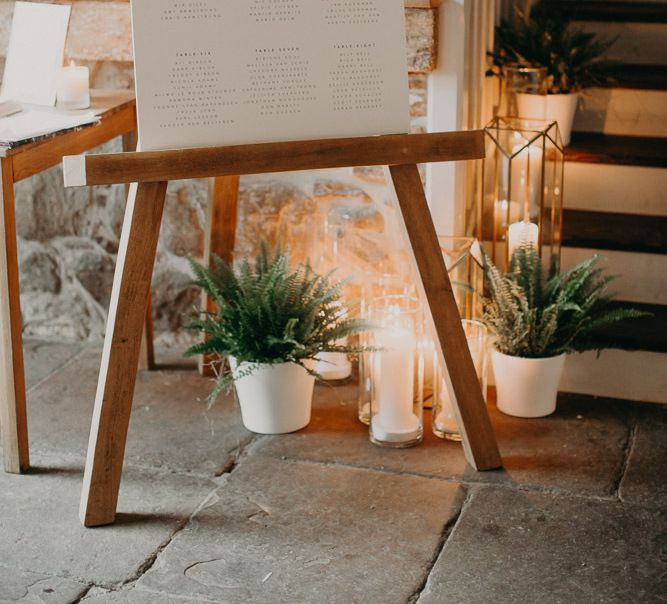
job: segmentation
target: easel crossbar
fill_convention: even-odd
[[[268,168],[273,172],[327,169],[359,165],[378,166],[481,159],[484,155],[484,132],[474,131],[364,137],[259,144],[160,151],[66,156],[63,161],[66,186],[77,186],[168,181],[172,180],[266,173]]]

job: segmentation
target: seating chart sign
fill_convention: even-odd
[[[133,30],[139,129],[142,150],[148,150],[400,133],[409,131],[409,113],[405,39],[404,0],[132,0]]]

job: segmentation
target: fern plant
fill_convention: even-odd
[[[616,40],[599,40],[595,34],[571,29],[568,17],[561,13],[545,10],[541,4],[537,4],[531,11],[515,8],[516,20],[512,23],[504,19],[496,29],[497,39],[497,51],[492,55],[494,64],[491,73],[499,76],[502,72],[502,67],[509,64],[518,64],[527,67],[547,67],[546,89],[549,94],[557,94],[575,92],[588,87],[604,84],[610,79],[607,74],[614,62],[602,60],[601,56]]]
[[[196,282],[216,304],[218,312],[212,313],[201,310],[187,328],[203,333],[206,340],[186,350],[186,356],[209,354],[220,357],[230,356],[235,358],[240,366],[245,363],[244,370],[220,374],[211,401],[232,381],[251,375],[259,364],[296,363],[317,377],[307,364],[323,352],[358,353],[364,350],[360,347],[339,344],[347,337],[368,330],[370,326],[361,320],[347,318],[347,312],[341,301],[341,292],[344,282],[332,282],[331,275],[317,275],[308,264],[301,264],[292,270],[289,265],[289,256],[279,248],[271,252],[263,245],[253,265],[245,260],[237,271],[216,256],[212,270],[190,259]]]
[[[517,249],[513,255],[508,273],[502,273],[484,253],[485,282],[488,294],[484,301],[485,308],[484,321],[495,339],[495,348],[506,355],[529,358],[542,358],[601,348],[592,337],[598,329],[626,319],[646,315],[630,308],[621,309],[610,306],[613,297],[605,293],[614,276],[603,276],[602,269],[596,267],[598,255],[591,258],[560,274],[554,264],[546,275],[534,245],[530,244]]]

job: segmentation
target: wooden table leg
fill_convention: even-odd
[[[425,195],[417,166],[410,164],[389,167],[404,225],[411,245],[413,257],[420,276],[422,291],[429,305],[433,322],[439,341],[439,361],[447,368],[451,382],[448,386],[451,394],[452,406],[461,433],[467,460],[478,472],[502,467],[502,462],[481,389],[467,343],[456,301]]]
[[[209,196],[204,253],[204,264],[212,266],[213,256],[217,255],[227,262],[232,262],[235,243],[238,214],[238,201],[240,180],[240,176],[228,176],[211,179]],[[199,358],[199,374],[211,377],[214,373],[211,366],[212,358],[202,354]],[[214,302],[203,292],[201,306],[209,312],[215,312]]]
[[[2,185],[0,195],[0,424],[4,454],[4,468],[7,473],[20,473],[29,470],[29,455],[22,336],[22,323],[20,307],[20,297],[13,183],[13,167],[11,158],[1,158]]]
[[[82,523],[89,527],[114,523],[138,364],[142,333],[146,313],[167,186],[167,182],[132,184],[126,208],[114,282],[94,410],[84,477],[80,514]]]
[[[152,296],[149,292],[149,302],[146,315],[139,360],[139,370],[155,370],[154,342],[154,332],[152,306]],[[137,150],[138,135],[138,131],[134,130],[127,133],[122,136],[122,148],[124,152],[129,152]],[[130,185],[125,185],[126,199],[129,195]]]

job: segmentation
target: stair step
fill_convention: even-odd
[[[607,72],[611,80],[607,86],[616,88],[648,90],[667,90],[667,65],[627,64],[621,64],[610,67]]]
[[[609,290],[620,300],[625,300],[634,303],[642,303],[660,305],[667,305],[667,255],[573,247],[563,247],[561,254],[562,265],[564,269],[568,269],[596,254],[600,256],[599,267],[605,270],[605,274],[618,276],[610,285]]]
[[[598,212],[612,212],[659,216],[667,216],[667,170],[650,167],[603,164],[593,164],[568,161],[565,165],[564,209]]]
[[[652,216],[621,213],[574,210],[565,209],[563,220],[563,245],[570,247],[661,254],[667,254],[667,216]]]
[[[604,53],[603,57],[624,64],[655,65],[660,66],[665,65],[665,36],[666,24],[661,22],[620,22],[578,21],[573,24],[573,28],[597,35],[600,40],[614,41],[608,50]]]
[[[542,4],[543,10],[551,14],[559,14],[578,21],[621,22],[667,23],[667,2],[645,1],[610,1],[603,2],[599,0],[547,0]]]
[[[667,167],[667,138],[612,135],[593,132],[573,132],[571,144],[565,150],[565,161],[576,162],[631,165],[663,168]]]
[[[667,90],[643,88],[597,87],[586,90],[579,105],[574,124],[574,131],[601,133],[611,135],[658,138],[667,136]]]
[[[651,316],[627,320],[600,330],[595,336],[594,341],[601,346],[608,348],[654,352],[667,353],[667,306],[624,302],[614,302],[616,308],[631,307],[643,312],[651,313]]]
[[[560,391],[646,402],[667,403],[667,354],[663,353],[639,351],[627,351],[613,349],[603,351],[600,357],[593,351],[582,354],[568,355],[562,380],[560,386]]]

